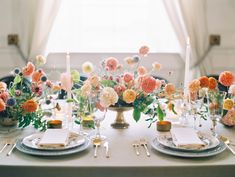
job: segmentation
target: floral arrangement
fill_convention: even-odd
[[[51,99],[48,95],[53,92],[60,90],[60,85],[53,85],[47,78],[45,72],[41,69],[36,69],[35,65],[31,62],[28,62],[26,66],[21,69],[15,68],[13,72],[13,79],[8,85],[4,82],[0,82],[0,120],[6,118],[4,117],[10,118],[19,122],[18,126],[23,128],[31,124],[36,128],[43,130],[47,129],[46,128],[46,120],[43,120],[44,112],[41,107],[41,103],[51,104],[50,98]],[[40,55],[36,57],[36,65],[41,66],[46,63],[46,59]],[[58,104],[55,108],[60,109]]]
[[[203,76],[199,78],[192,81],[189,85],[189,90],[191,95],[191,99],[193,100],[195,95],[199,94],[201,96],[200,97],[204,98],[204,103],[209,104],[207,108],[204,112],[205,113],[216,111],[217,111],[221,112],[221,116],[224,118],[220,120],[226,125],[231,126],[235,125],[235,119],[234,102],[235,90],[234,77],[235,79],[234,74],[230,71],[223,71],[225,72],[221,72],[219,76],[218,81],[215,79],[216,78]],[[219,93],[221,92],[218,87],[219,82],[222,86],[228,87],[227,88],[228,94],[225,90],[223,94]],[[205,114],[203,114],[201,110],[198,114],[200,114],[202,118],[206,118]]]
[[[146,59],[150,48],[146,46],[142,46],[139,50],[139,54],[131,57],[126,57],[122,63],[117,59],[113,57],[110,57],[101,61],[100,66],[95,68],[91,62],[85,62],[82,66],[82,70],[88,77],[86,81],[77,83],[81,88],[74,90],[75,100],[79,105],[79,114],[91,112],[92,107],[93,108],[105,109],[111,106],[114,107],[133,107],[133,117],[137,123],[140,118],[142,113],[147,114],[151,117],[148,120],[152,122],[156,121],[156,119],[163,120],[165,114],[159,101],[158,98],[168,95],[168,104],[177,90],[172,83],[166,84],[164,80],[155,79],[153,75],[161,69],[161,64],[155,61],[152,65],[152,70],[148,71],[145,67],[141,65],[141,60]],[[174,104],[170,104],[169,109],[174,110]],[[90,104],[91,100],[95,99],[95,105]]]

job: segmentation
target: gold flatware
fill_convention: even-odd
[[[103,145],[105,149],[105,153],[107,159],[108,158],[110,157],[109,150],[109,143],[106,141]]]
[[[141,155],[140,154],[139,151],[139,147],[140,145],[138,141],[134,141],[132,145],[134,148],[137,156]]]
[[[8,153],[7,152],[7,156],[10,156],[14,149],[16,145],[16,140],[15,142],[12,146]]]
[[[140,145],[143,146],[146,152],[146,154],[149,158],[150,156],[150,155],[149,151],[147,147],[147,141],[144,139],[140,139]]]
[[[97,152],[98,148],[101,144],[101,139],[99,138],[95,138],[93,141],[93,145],[95,146],[94,155],[95,159],[97,156]]]
[[[224,142],[224,143],[229,150],[235,155],[235,151],[229,146],[230,142],[231,141],[227,138],[223,136],[219,136],[219,139]]]
[[[7,139],[3,147],[1,148],[0,153],[2,153],[6,147],[10,145],[10,141],[8,140]]]

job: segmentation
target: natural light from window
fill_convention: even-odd
[[[150,46],[152,52],[180,53],[180,49],[178,41],[163,4],[162,0],[62,0],[62,4],[54,23],[49,39],[47,47],[47,53],[56,52],[66,52],[101,53],[126,53],[137,52],[137,49],[142,45],[146,45]]]

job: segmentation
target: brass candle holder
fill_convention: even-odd
[[[171,127],[171,122],[167,121],[158,121],[157,124],[157,130],[161,132],[165,132],[170,131]]]

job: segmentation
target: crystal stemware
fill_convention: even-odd
[[[209,94],[208,103],[210,119],[212,120],[212,129],[211,127],[212,134],[213,136],[217,136],[216,131],[216,126],[218,121],[222,118],[223,108],[223,102],[225,98],[227,93],[222,91],[216,91],[214,92]]]
[[[106,112],[106,110],[102,110],[96,109],[93,113],[95,126],[96,130],[95,135],[91,138],[94,139],[98,139],[105,140],[106,138],[106,136],[102,135],[101,136],[100,129],[101,123],[105,118],[107,110]]]

